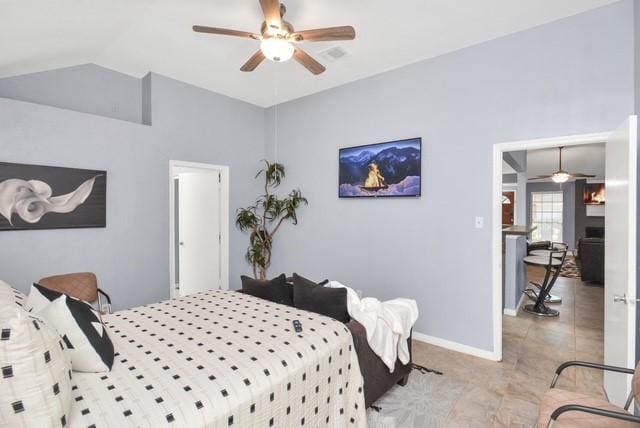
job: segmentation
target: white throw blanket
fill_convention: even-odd
[[[412,328],[418,317],[418,309],[415,300],[400,298],[382,302],[377,299],[368,297],[361,300],[355,290],[336,281],[330,281],[326,287],[347,289],[347,301],[348,311],[351,317],[363,325],[365,329],[369,345],[375,354],[379,356],[392,373],[398,357],[403,364],[408,364],[410,357],[407,341]]]

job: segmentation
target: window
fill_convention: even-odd
[[[531,211],[532,226],[537,227],[532,233],[532,241],[539,241],[548,240],[554,242],[563,242],[563,236],[562,232],[563,224],[563,193],[561,192],[532,192]]]

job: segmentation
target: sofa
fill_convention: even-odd
[[[393,373],[390,373],[388,368],[376,354],[371,349],[367,340],[366,330],[360,323],[353,319],[346,324],[352,335],[361,371],[364,381],[364,386],[365,404],[367,408],[376,401],[395,384],[406,385],[410,373],[412,369],[412,359],[405,365],[397,360]],[[411,336],[408,340],[409,350],[411,354]]]
[[[604,257],[605,255],[604,238],[581,238],[578,242],[578,258],[582,281],[604,284]]]
[[[238,292],[245,293],[259,298],[328,316],[344,323],[351,333],[360,368],[364,383],[365,406],[369,407],[394,385],[399,384],[403,386],[407,383],[409,375],[412,369],[412,357],[406,365],[397,360],[392,374],[381,359],[373,351],[368,343],[366,331],[363,325],[350,317],[347,311],[346,289],[327,288],[323,287],[327,280],[317,284],[295,274],[292,278],[287,278],[283,274],[270,280],[257,280],[245,276],[241,276],[242,288]],[[411,334],[407,340],[410,357],[412,355]],[[313,290],[319,291],[323,294],[314,294]],[[327,293],[333,295],[326,301]],[[299,298],[304,292],[304,300]],[[338,295],[339,299],[334,299]]]

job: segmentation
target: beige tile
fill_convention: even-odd
[[[530,378],[540,379],[540,381],[549,382],[551,381],[558,366],[564,362],[564,360],[546,358],[538,355],[530,354],[522,354],[519,358],[516,364],[516,371]],[[565,381],[569,381],[575,384],[575,370],[572,368],[568,368],[563,373],[563,378]]]
[[[496,420],[500,423],[507,426],[517,426],[534,427],[536,424],[538,416],[538,403],[510,396],[505,396],[498,409],[496,416]]]
[[[475,385],[468,385],[461,397],[454,407],[449,415],[447,425],[452,427],[459,426],[492,426],[499,406],[503,397],[498,393],[487,388]]]
[[[507,396],[533,402],[538,404],[544,393],[549,389],[550,381],[546,382],[536,379],[532,379],[518,372],[515,372],[506,388],[498,390],[497,392],[501,393],[505,396]]]
[[[503,360],[500,364],[415,341],[413,345],[413,358],[416,363],[442,371],[443,375],[467,383],[465,390],[449,414],[446,427],[534,427],[537,419],[539,401],[548,389],[557,367],[567,360],[580,359],[602,363],[603,353],[603,289],[599,287],[588,287],[575,279],[559,278],[552,292],[564,298],[561,305],[550,305],[561,312],[558,318],[542,318],[520,311],[517,317],[503,316]],[[569,368],[564,371],[557,384],[559,388],[579,391],[602,396],[602,373],[594,370]]]
[[[513,336],[519,338],[524,338],[527,334],[530,327],[533,321],[527,318],[516,316],[503,316],[503,336]]]
[[[603,363],[604,359],[604,344],[602,339],[597,339],[590,336],[576,336],[576,359],[579,360],[588,361],[598,363]]]

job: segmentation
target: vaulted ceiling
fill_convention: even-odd
[[[328,67],[321,76],[313,76],[293,61],[278,64],[265,61],[254,73],[241,73],[238,68],[259,48],[256,41],[193,33],[190,26],[197,24],[258,32],[263,19],[258,0],[1,0],[0,5],[0,77],[4,77],[86,63],[93,63],[139,77],[152,71],[261,106],[267,106],[293,99],[485,41],[536,26],[613,2],[608,0],[405,0],[396,2],[379,0],[287,0],[287,19],[299,30],[338,25],[353,25],[357,32],[357,40],[346,42],[325,42],[306,45],[305,49]],[[333,62],[321,53],[338,44],[349,54]]]

